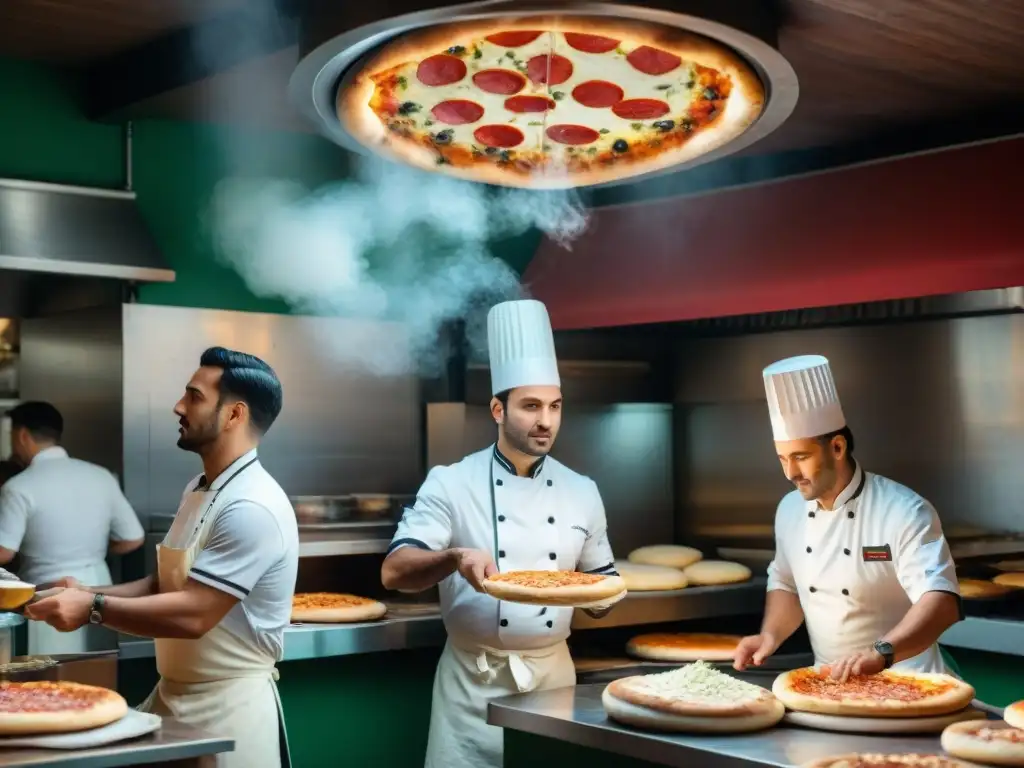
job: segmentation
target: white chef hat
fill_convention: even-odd
[[[806,355],[781,360],[764,369],[763,375],[774,440],[783,441],[811,438],[835,432],[845,427],[846,423],[828,360],[821,355]]]
[[[545,305],[537,300],[520,300],[501,303],[491,308],[488,315],[488,338],[492,394],[497,394],[517,387],[526,386],[560,385],[560,380],[551,325]]]

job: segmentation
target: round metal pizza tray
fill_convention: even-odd
[[[673,9],[687,7],[686,3],[661,3],[668,8],[650,7],[629,2],[618,3],[580,0],[483,0],[439,8],[421,9],[384,19],[370,21],[346,30],[314,47],[301,58],[289,82],[289,98],[328,138],[345,148],[364,155],[374,154],[344,129],[336,113],[336,93],[348,86],[366,61],[385,44],[410,31],[451,22],[513,16],[518,17],[565,14],[624,19],[648,22],[701,34],[730,48],[745,59],[760,77],[766,92],[765,109],[752,126],[732,141],[690,161],[661,170],[592,186],[596,188],[631,184],[694,167],[740,151],[773,132],[792,114],[798,99],[799,89],[796,72],[778,50],[762,36],[711,17],[717,4],[689,3],[702,6],[700,16]],[[417,6],[422,3],[405,1],[395,4]],[[318,35],[303,30],[307,39]],[[648,0],[650,6],[659,0]]]

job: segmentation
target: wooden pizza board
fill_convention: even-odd
[[[856,717],[789,711],[785,714],[783,722],[792,725],[819,730],[855,733],[890,734],[917,733],[939,733],[952,723],[968,720],[983,719],[987,717],[986,713],[973,707],[946,715],[903,718],[886,718]]]
[[[126,715],[117,721],[101,727],[79,732],[18,737],[0,737],[0,750],[8,748],[20,747],[75,750],[93,748],[137,738],[160,729],[163,720],[160,716],[129,709]]]

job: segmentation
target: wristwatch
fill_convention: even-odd
[[[890,668],[894,662],[894,649],[892,644],[883,640],[879,640],[874,643],[873,648],[877,652],[883,657],[885,664],[885,669]]]
[[[101,594],[96,594],[93,599],[89,617],[89,623],[95,625],[99,625],[103,623],[103,617],[102,612],[105,601],[105,596]]]

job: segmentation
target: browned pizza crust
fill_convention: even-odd
[[[1012,726],[1020,729],[1024,729],[1024,700],[1012,703],[1005,708],[1003,716],[1005,721]]]
[[[736,648],[741,639],[739,636],[718,634],[698,633],[652,633],[640,635],[629,640],[627,644],[627,653],[640,658],[661,661],[722,661],[732,659]]]
[[[0,682],[0,736],[15,736],[75,732],[107,725],[125,716],[128,710],[126,700],[114,691],[101,687],[63,681],[36,681],[32,682]]]
[[[880,717],[907,717],[948,714],[962,709],[969,705],[975,694],[973,687],[949,675],[887,670],[875,675],[852,677],[844,683],[828,680],[828,667],[821,669],[803,668],[781,673],[774,682],[772,690],[787,708],[798,711],[834,715]]]
[[[965,599],[986,599],[1003,596],[1011,592],[1011,587],[990,581],[976,579],[964,578],[958,580],[961,597]]]
[[[990,765],[1007,766],[1024,766],[1024,731],[998,721],[981,720],[955,723],[947,727],[941,735],[941,743],[944,750],[953,756]]]
[[[803,764],[802,768],[974,768],[968,764],[942,755],[862,753],[858,754],[849,754],[824,758]]]
[[[386,604],[378,601],[347,594],[333,593],[309,593],[296,595],[293,599],[291,618],[292,623],[350,623],[376,620],[382,618],[387,612]]]
[[[995,584],[1013,589],[1024,589],[1024,572],[1008,572],[995,576],[992,581]]]
[[[497,599],[512,602],[541,605],[587,607],[593,604],[606,602],[625,595],[626,588],[621,576],[601,576],[596,578],[591,574],[575,574],[571,572],[555,571],[520,571],[501,574],[483,581],[484,591]],[[586,583],[551,586],[534,586],[514,581],[518,576],[532,581],[535,575],[542,579],[545,573],[554,578],[557,573],[590,578],[592,583]]]
[[[339,89],[335,108],[340,122],[357,140],[382,154],[414,166],[471,181],[536,189],[552,189],[600,184],[658,171],[695,159],[734,140],[756,121],[764,109],[765,91],[759,77],[741,57],[719,43],[699,35],[654,24],[580,16],[532,16],[459,22],[412,32],[386,46],[366,63],[345,89]],[[721,72],[729,77],[733,86],[723,113],[707,128],[675,148],[629,164],[620,163],[571,173],[551,172],[521,175],[494,164],[480,164],[464,168],[448,164],[438,166],[436,153],[420,143],[391,136],[369,104],[375,90],[373,75],[413,61],[420,61],[463,41],[480,39],[499,32],[534,29],[612,36],[670,52],[686,60]]]

